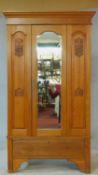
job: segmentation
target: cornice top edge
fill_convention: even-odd
[[[56,17],[60,16],[58,17],[62,16],[66,17],[70,16],[68,17],[73,17],[73,18],[77,16],[78,17],[79,17],[83,16],[92,18],[95,14],[97,12],[93,11],[71,11],[57,12],[12,12],[6,11],[2,13],[5,14],[3,15],[9,18],[29,18],[36,17],[34,18],[41,17],[45,16],[44,17],[46,16],[47,17],[51,16],[55,17],[58,16]]]

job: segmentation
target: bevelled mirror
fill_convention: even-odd
[[[61,128],[61,101],[61,77],[62,57],[62,36],[54,32],[44,32],[37,36],[37,88],[38,86],[37,92],[38,98],[38,119],[37,117],[38,124],[38,128]]]

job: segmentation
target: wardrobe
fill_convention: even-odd
[[[89,173],[90,171],[90,93],[91,71],[91,28],[92,18],[96,12],[83,11],[83,12],[78,11],[74,12],[3,12],[7,20],[8,46],[8,172],[15,172],[23,162],[35,159],[64,159],[74,163],[78,166],[80,170]]]

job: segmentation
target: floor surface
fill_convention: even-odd
[[[47,160],[31,160],[33,161],[29,161],[29,164],[25,163],[21,165],[21,169],[16,173],[12,173],[12,175],[87,175],[84,173],[80,172],[76,166],[75,165],[64,160],[58,160],[58,161],[56,160],[52,161],[54,160],[48,161],[50,160],[45,161]],[[9,175],[11,174],[7,172],[7,152],[4,148],[4,150],[0,150],[0,175]],[[91,175],[98,175],[98,152],[94,151],[92,153],[92,171]]]

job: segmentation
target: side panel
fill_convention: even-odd
[[[67,26],[67,49],[68,47],[67,54],[67,79],[67,95],[68,103],[67,107],[68,117],[68,133],[71,135],[89,135],[89,131],[88,133],[89,127],[89,104],[90,98],[89,100],[90,91],[89,86],[90,88],[89,82],[90,84],[90,53],[89,55],[90,49],[90,42],[89,37],[90,26],[82,25],[74,25],[72,26]]]
[[[31,26],[19,25],[16,26],[12,25],[13,26],[8,26],[8,30],[9,50],[9,96],[9,112],[10,110],[9,119],[9,125],[11,132],[9,135],[16,136],[25,136],[30,135],[31,129],[31,83]]]

